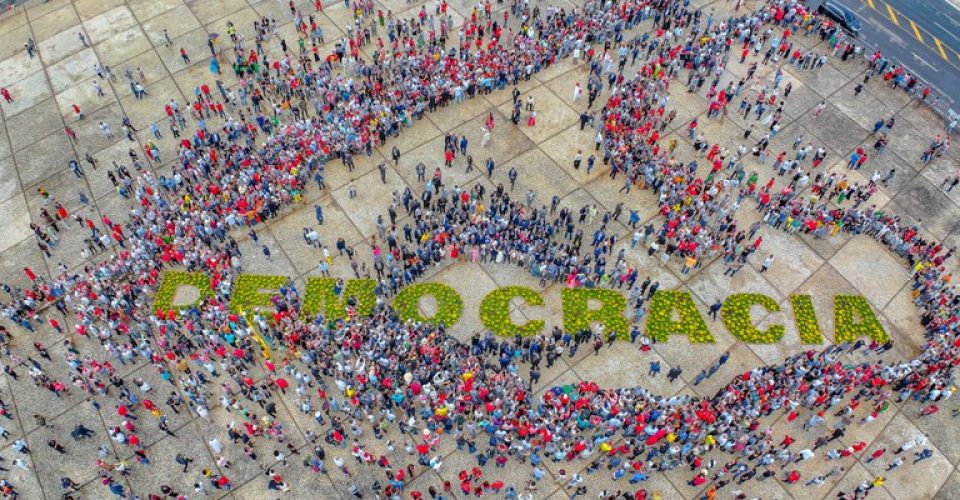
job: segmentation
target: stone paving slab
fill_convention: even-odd
[[[881,308],[887,304],[892,297],[899,289],[898,285],[902,285],[907,282],[908,274],[903,265],[888,254],[880,251],[880,244],[871,239],[863,238],[855,238],[845,245],[830,261],[831,265],[836,270],[858,289],[860,294],[866,297],[874,306]],[[871,258],[871,273],[862,273],[862,266],[865,255],[877,255]]]

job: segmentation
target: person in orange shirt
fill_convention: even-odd
[[[708,500],[714,500],[716,499],[717,489],[715,485],[712,485],[706,490],[705,495],[707,499]]]

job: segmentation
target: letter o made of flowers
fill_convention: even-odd
[[[530,288],[519,286],[509,286],[495,289],[485,296],[480,305],[480,319],[487,329],[499,336],[534,336],[543,329],[545,324],[543,320],[531,320],[522,325],[515,324],[510,317],[510,302],[515,297],[522,298],[528,305],[540,306],[544,303],[543,298],[536,292]]]
[[[607,335],[611,332],[616,332],[618,338],[625,339],[629,337],[629,324],[623,315],[626,308],[626,299],[622,294],[614,290],[577,288],[564,288],[562,292],[562,304],[564,329],[572,333],[584,330],[591,329],[591,322],[598,322],[604,325]],[[592,310],[589,306],[589,300],[595,300],[601,304],[600,308]]]
[[[771,312],[779,312],[779,306],[775,300],[764,295],[746,293],[744,294],[734,294],[727,297],[724,302],[721,309],[721,316],[724,324],[731,335],[747,343],[760,344],[774,343],[780,340],[786,331],[784,325],[773,325],[763,332],[755,327],[751,318],[751,309],[753,305],[759,305]]]
[[[450,327],[458,321],[462,314],[464,306],[463,300],[454,289],[446,285],[438,283],[421,283],[406,287],[397,295],[393,303],[393,308],[402,320],[430,323],[438,325],[442,324],[446,327]],[[426,318],[419,312],[419,300],[425,296],[433,296],[437,303],[437,311],[432,317]]]

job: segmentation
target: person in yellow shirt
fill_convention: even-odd
[[[697,262],[697,260],[693,255],[689,255],[685,257],[685,261],[683,266],[681,270],[681,274],[685,275],[689,273],[691,269],[693,269]]]

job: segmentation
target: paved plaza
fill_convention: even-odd
[[[279,29],[263,46],[273,60],[283,55],[280,38],[296,49],[297,31],[287,2],[235,0],[34,0],[0,16],[0,87],[9,89],[14,101],[0,104],[0,281],[19,288],[31,285],[24,268],[48,278],[108,258],[109,252],[91,256],[86,248],[89,232],[71,218],[126,221],[142,201],[119,191],[107,173],[116,163],[131,166],[131,150],[144,159],[144,146],[155,145],[161,161],[143,161],[154,176],[174,177],[180,140],[197,128],[192,116],[182,138],[172,135],[165,107],[172,99],[186,109],[204,85],[238,89],[230,55],[221,56],[222,75],[212,75],[208,40],[215,38],[224,54],[230,54],[229,23],[253,45],[252,24],[263,17],[276,19]],[[518,86],[521,102],[535,101],[536,126],[511,124],[511,88],[474,97],[430,112],[368,155],[356,153],[352,172],[337,160],[327,164],[323,191],[311,181],[298,201],[281,208],[282,214],[248,231],[235,231],[245,273],[289,276],[302,292],[307,277],[316,275],[323,250],[305,243],[304,228],[315,228],[333,253],[331,276],[354,278],[350,259],[337,253],[333,243],[341,237],[365,263],[394,193],[409,188],[419,194],[426,188],[416,172],[418,162],[427,165],[427,179],[440,166],[445,186],[504,188],[533,205],[548,205],[554,196],[575,213],[593,205],[600,215],[620,207],[637,212],[644,224],[661,218],[659,201],[651,190],[624,191],[594,146],[598,128],[579,124],[587,105],[588,64],[565,57]],[[833,339],[833,296],[840,294],[864,295],[895,343],[888,359],[912,359],[926,343],[908,263],[871,236],[842,233],[821,239],[761,226],[762,246],[746,267],[729,278],[723,258],[706,259],[686,274],[679,260],[664,264],[643,245],[629,246],[633,231],[624,216],[605,225],[607,234],[616,234],[629,262],[662,288],[690,292],[717,342],[701,346],[679,335],[646,351],[622,341],[595,354],[588,346],[546,368],[532,390],[540,397],[551,388],[590,380],[605,388],[642,386],[660,395],[712,396],[734,378],[758,366],[777,363],[804,350],[791,314],[790,295],[811,295],[827,343]],[[227,425],[243,418],[215,403],[206,419],[186,410],[165,413],[171,434],[160,431],[147,411],[135,424],[151,464],[137,464],[130,448],[110,441],[110,430],[125,420],[115,412],[115,397],[89,396],[76,388],[56,399],[35,384],[25,367],[18,377],[0,377],[0,395],[15,418],[0,423],[10,433],[1,441],[5,477],[25,499],[62,497],[61,478],[68,477],[80,485],[74,498],[110,498],[96,466],[101,444],[110,447],[109,461],[127,461],[132,472],[113,476],[132,495],[160,494],[162,484],[192,499],[205,470],[231,478],[232,490],[206,489],[208,495],[232,498],[349,498],[351,485],[358,484],[367,499],[372,478],[384,475],[376,464],[357,465],[347,448],[327,446],[326,473],[303,466],[315,447],[307,439],[330,430],[301,411],[297,393],[275,394],[277,421],[283,424],[289,445],[257,438],[254,461],[227,435]],[[960,155],[955,147],[928,163],[920,158],[932,139],[944,133],[945,122],[912,97],[875,76],[855,95],[866,71],[862,58],[833,58],[829,44],[816,36],[794,38],[800,48],[829,56],[823,68],[805,71],[784,63],[781,86],[792,85],[766,165],[747,153],[745,170],[758,172],[760,186],[775,178],[777,191],[787,182],[770,165],[781,150],[792,154],[796,137],[828,153],[818,171],[846,176],[849,183],[868,184],[874,171],[897,173],[864,203],[919,228],[919,234],[951,248],[960,244],[960,189],[946,191],[944,181],[957,173]],[[938,414],[919,416],[926,403],[894,400],[870,425],[857,423],[867,414],[860,410],[839,444],[867,443],[865,454],[830,462],[823,455],[791,465],[804,479],[792,484],[776,478],[726,485],[716,497],[833,498],[885,473],[886,483],[870,490],[870,498],[960,498],[960,423],[951,414],[957,403],[942,400]],[[427,269],[426,280],[453,286],[466,303],[462,319],[447,332],[464,343],[483,330],[478,310],[483,297],[498,286],[521,285],[541,291],[545,306],[513,304],[510,315],[519,323],[542,318],[548,331],[561,324],[561,282],[545,285],[517,265],[462,260]],[[661,135],[660,144],[677,143],[674,155],[683,161],[702,160],[686,130],[694,118],[707,143],[734,151],[742,143],[749,149],[763,133],[763,124],[732,109],[724,118],[708,118],[705,91],[687,92],[684,76],[671,83],[669,109],[677,115]],[[48,307],[34,334],[9,323],[12,352],[40,360],[51,378],[72,381],[67,337],[81,354],[107,359],[97,341],[73,333],[74,322]],[[741,343],[707,314],[711,305],[737,292],[761,293],[779,302],[782,311],[754,317],[759,328],[782,323],[787,329],[782,341],[766,345]],[[533,498],[570,498],[575,492],[560,476],[582,473],[590,496],[635,488],[613,480],[606,466],[588,475],[589,459],[560,464],[544,460],[547,477],[539,482]],[[449,481],[455,486],[446,498],[462,498],[457,474],[477,463],[445,436],[437,452],[444,465],[435,469],[419,466],[404,488],[404,495]],[[138,358],[115,369],[139,397],[163,401],[171,389],[155,365]],[[692,467],[682,466],[667,473],[653,472],[641,486],[659,498],[702,498],[708,485],[689,484]],[[353,9],[334,2],[318,12],[311,1],[291,4],[314,17],[324,31],[324,58],[354,23]],[[858,171],[846,168],[851,154],[861,147],[873,153],[875,121],[895,118],[887,149]],[[895,451],[906,439],[925,434],[934,456],[912,467],[912,452],[903,467],[884,473]],[[404,436],[390,428],[394,451],[367,431],[361,440],[376,457],[385,456],[399,469],[416,460],[404,451]],[[794,449],[812,448],[815,434],[802,429],[806,416],[793,420],[776,411],[761,423],[797,439]],[[43,254],[31,223],[45,228],[57,202],[70,214],[49,257]],[[512,462],[505,468],[486,467],[484,478],[524,489],[530,478],[530,467]],[[443,168],[445,133],[468,138],[476,168],[467,173],[464,155],[456,155],[452,169]],[[434,3],[381,0],[373,8],[401,18],[416,17],[423,4],[433,13]],[[741,63],[735,46],[718,88],[745,77],[757,55]],[[733,2],[699,0],[692,3],[718,20],[733,14]],[[475,6],[467,0],[451,1],[452,38]],[[761,217],[752,198],[735,214],[738,227],[748,228]],[[13,466],[15,440],[29,445],[28,470]],[[290,492],[269,490],[266,466],[283,475]],[[94,429],[95,438],[76,441],[67,436],[79,421]],[[595,170],[573,166],[578,152],[598,155]],[[839,464],[846,468],[817,487],[803,484]],[[777,65],[759,65],[754,80],[772,83]],[[712,376],[694,384],[696,376],[723,356],[725,361]],[[217,404],[227,378],[221,373],[208,397]],[[542,0],[533,4],[573,9],[573,0]],[[333,465],[333,457],[344,457],[354,476],[347,477]],[[583,228],[587,240],[602,223],[591,216]],[[37,358],[33,342],[47,346],[52,362]],[[194,459],[187,471],[173,459],[178,453]],[[496,123],[485,146],[481,145],[489,115]],[[208,129],[221,129],[225,122],[216,115],[206,120]],[[134,96],[126,72],[147,92]],[[49,318],[59,319],[68,334],[50,328]],[[273,459],[277,448],[288,454],[286,466]],[[134,129],[127,138],[120,119],[126,115]],[[53,438],[65,445],[64,455],[46,444]],[[662,374],[649,376],[650,362],[660,362]],[[591,111],[600,108],[609,95],[605,87]],[[489,156],[497,166],[489,177],[483,164]],[[888,449],[882,459],[868,461],[871,451]],[[27,39],[35,40],[36,57],[23,48]],[[249,374],[258,381],[269,375],[260,367]],[[683,370],[674,382],[664,375],[675,367]],[[776,256],[768,270],[760,271],[766,255]],[[837,420],[835,408],[826,411],[827,426]],[[946,263],[951,274],[959,270],[955,256]],[[152,392],[142,393],[132,381],[149,384]],[[316,205],[324,212],[323,225],[316,224]],[[512,168],[519,172],[512,190],[508,174]],[[859,352],[846,358],[850,364],[865,359]],[[397,227],[411,219],[400,210]],[[495,14],[508,7],[507,3],[493,3]],[[108,66],[115,78],[95,74]],[[652,29],[646,21],[635,32]],[[46,415],[44,427],[33,416]],[[585,95],[574,97],[577,83]]]

